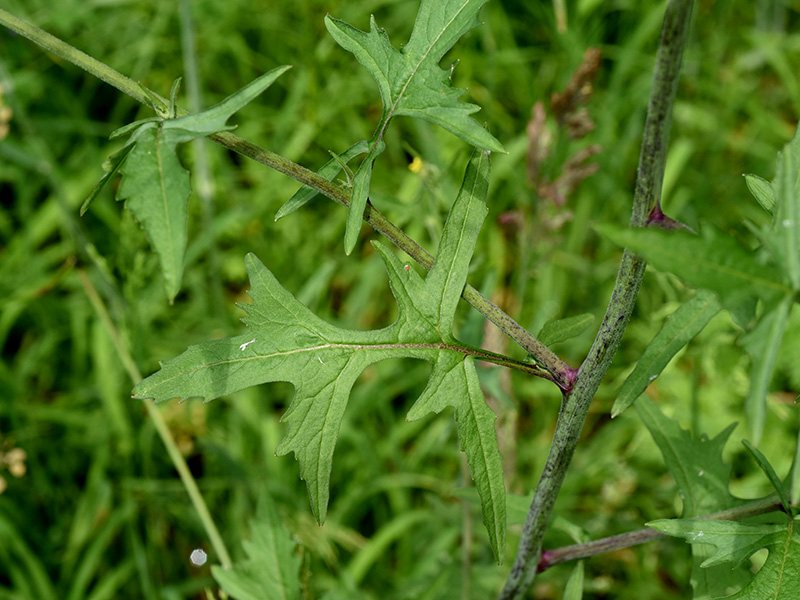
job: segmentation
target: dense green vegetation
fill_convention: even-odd
[[[0,598],[202,598],[219,592],[209,566],[220,562],[141,401],[131,399],[131,370],[149,374],[190,345],[244,333],[238,302],[249,302],[245,254],[253,253],[314,313],[340,328],[368,330],[389,326],[398,315],[372,229],[364,226],[350,256],[341,251],[348,211],[320,196],[276,223],[274,214],[299,189],[297,182],[210,142],[177,146],[178,157],[192,172],[188,243],[181,291],[170,305],[157,258],[138,224],[114,197],[114,179],[80,218],[79,208],[102,173],[101,162],[125,142],[107,140],[112,131],[154,112],[5,28],[0,33],[0,137],[0,457]],[[482,388],[495,414],[508,498],[508,531],[502,566],[496,564],[450,410],[410,422],[404,419],[432,372],[428,362],[402,358],[369,365],[354,385],[335,450],[326,525],[317,527],[295,460],[274,455],[287,429],[279,420],[295,393],[287,382],[250,388],[205,405],[198,399],[158,405],[234,559],[239,559],[260,499],[273,498],[280,520],[301,546],[300,570],[306,597],[485,598],[497,595],[512,563],[532,492],[549,449],[562,394],[550,381],[477,362]],[[445,55],[442,67],[459,60],[452,79],[482,111],[475,115],[509,153],[493,155],[486,217],[466,280],[535,334],[551,320],[585,315],[579,335],[550,346],[573,368],[585,358],[608,302],[622,251],[595,227],[627,224],[664,3],[570,1],[560,30],[553,3],[492,0],[481,11],[482,22]],[[238,135],[314,170],[372,132],[381,115],[380,97],[371,76],[330,37],[322,18],[328,13],[366,31],[371,13],[396,45],[409,37],[419,2],[193,2],[109,2],[9,0],[2,6],[166,97],[176,76],[185,77],[179,104],[211,106],[280,64],[294,67],[231,119]],[[696,4],[675,107],[663,194],[664,211],[696,230],[712,225],[754,249],[771,216],[749,195],[742,172],[774,178],[776,153],[793,137],[800,111],[800,13],[795,3],[734,1]],[[596,396],[544,542],[547,549],[635,530],[652,521],[681,515],[682,503],[658,445],[634,409],[609,418],[619,389],[666,318],[694,293],[675,275],[649,268],[626,337]],[[733,471],[731,492],[742,499],[766,496],[773,488],[740,440],[755,440],[744,406],[752,369],[741,326],[721,310],[648,388],[647,395],[684,428],[713,438],[737,421],[722,455]],[[393,121],[370,181],[370,202],[433,254],[472,150],[468,144],[431,123],[400,117]],[[672,538],[595,556],[585,562],[584,598],[690,598],[691,546]],[[793,403],[800,388],[800,316],[791,311],[771,383],[760,449],[782,479],[791,469],[798,421]],[[585,108],[595,127],[575,140],[551,111],[550,94],[564,92],[589,47],[603,53]],[[454,317],[457,339],[523,361],[527,354],[462,301]],[[538,101],[546,108],[549,152],[533,175],[528,163],[531,111]],[[596,171],[559,197],[547,193],[572,157],[589,148]],[[566,564],[537,577],[531,598],[561,598],[572,568]],[[195,547],[209,552],[209,564],[196,568],[188,558]]]

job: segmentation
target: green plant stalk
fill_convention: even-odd
[[[166,99],[152,91],[148,94],[143,86],[67,43],[0,8],[0,23],[44,48],[92,74],[112,86],[147,106],[152,102],[151,96],[162,103],[162,108],[166,109],[169,103]],[[530,354],[546,372],[539,374],[558,385],[563,392],[571,389],[577,372],[528,331],[471,286],[467,285],[461,297],[485,316]],[[306,168],[228,132],[222,132],[208,137],[221,145],[278,171],[312,188],[345,207],[349,206],[349,192]],[[434,257],[368,203],[363,219],[426,269],[430,269]],[[188,114],[187,110],[179,109],[176,113],[180,116]]]
[[[551,513],[573,455],[592,400],[619,346],[633,310],[645,269],[644,260],[626,250],[623,255],[613,292],[603,321],[588,355],[579,370],[573,386],[564,396],[551,448],[538,483],[523,530],[516,558],[499,598],[503,600],[523,598],[536,576],[542,552],[542,542]],[[668,143],[672,109],[677,88],[683,53],[687,40],[693,0],[671,0],[666,9],[644,130],[631,221],[633,227],[644,227],[651,212],[659,203]]]
[[[161,413],[152,401],[144,400],[143,403],[153,424],[167,451],[173,464],[176,469],[214,549],[219,558],[221,566],[225,569],[230,569],[233,563],[222,538],[214,522],[197,485],[166,424]],[[78,273],[85,291],[96,313],[107,332],[123,365],[134,383],[143,379],[127,348],[120,338],[117,330],[102,300],[85,272],[79,269]]]
[[[668,537],[654,529],[646,528],[581,544],[577,544],[543,551],[537,568],[537,572],[542,572],[558,564],[572,560],[576,560]],[[759,515],[782,510],[782,506],[777,495],[773,494],[769,497],[734,508],[702,516],[693,517],[693,519],[739,520]]]

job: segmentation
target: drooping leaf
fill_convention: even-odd
[[[750,355],[753,362],[750,386],[745,403],[745,410],[748,417],[748,427],[755,443],[759,444],[766,418],[767,396],[775,365],[793,301],[790,296],[786,296],[776,304],[769,307],[752,330],[742,338],[742,344]]]
[[[477,352],[458,344],[451,333],[456,305],[465,284],[469,263],[486,210],[489,170],[489,153],[476,151],[468,164],[463,183],[446,222],[434,265],[424,280],[414,269],[406,270],[398,257],[385,245],[374,244],[383,259],[399,310],[398,320],[388,328],[372,331],[345,330],[323,321],[298,302],[252,254],[246,259],[251,285],[252,304],[243,306],[249,331],[245,335],[194,345],[177,358],[164,362],[160,371],[136,385],[134,397],[161,400],[199,396],[210,400],[250,386],[272,381],[287,381],[295,385],[295,397],[283,418],[290,428],[277,449],[277,454],[295,453],[311,499],[312,510],[320,523],[325,519],[329,496],[329,482],[334,448],[351,387],[365,367],[382,359],[408,357],[423,359],[435,364],[428,385],[409,413],[409,420],[453,405],[458,432],[481,499],[484,519],[496,557],[502,556],[506,522],[502,471],[494,424],[495,417],[484,401],[471,356]]]
[[[295,552],[295,545],[290,534],[283,525],[271,499],[263,497],[259,504],[256,517],[250,522],[251,540],[242,542],[248,559],[235,563],[230,571],[216,565],[212,566],[212,575],[227,594],[236,600],[298,600],[301,596],[299,575],[301,559]]]
[[[348,148],[345,152],[338,156],[339,160],[333,158],[326,163],[316,173],[332,182],[342,169],[342,164],[346,164],[355,157],[368,152],[369,148],[366,140],[361,140]],[[280,207],[275,216],[276,221],[285,216],[299,209],[319,193],[309,186],[302,186],[289,200]]]
[[[700,290],[697,294],[675,311],[669,318],[647,347],[633,371],[625,381],[612,408],[611,417],[616,417],[629,407],[644,392],[647,387],[663,370],[675,354],[700,332],[721,309],[714,293],[707,290]]]
[[[399,115],[416,117],[435,123],[480,149],[503,152],[503,146],[469,115],[479,110],[479,106],[459,101],[465,91],[451,86],[452,70],[440,69],[439,63],[446,52],[467,32],[478,25],[477,14],[486,0],[422,0],[409,42],[399,51],[393,46],[384,30],[380,29],[371,17],[369,33],[362,31],[342,21],[327,16],[325,21],[328,31],[338,44],[352,53],[376,81],[382,101],[382,115],[375,132],[369,142],[369,153],[357,171],[349,208],[345,241],[345,250],[348,255],[354,248],[368,196],[373,162],[383,149],[382,144],[385,130],[392,118]]]
[[[594,321],[594,314],[587,313],[562,319],[552,319],[545,322],[538,334],[537,337],[544,345],[549,346],[556,343],[563,342],[578,336],[591,326]]]
[[[117,195],[117,200],[124,200],[127,208],[141,225],[150,244],[158,256],[164,278],[167,296],[171,303],[180,289],[184,264],[184,257],[187,240],[187,203],[191,190],[189,174],[180,164],[173,146],[169,145],[160,128],[150,127],[146,129],[140,129],[134,146],[120,170],[123,176]]]
[[[728,600],[794,600],[800,596],[800,538],[795,532],[796,520],[787,519],[787,523],[750,525],[731,521],[675,519],[654,521],[647,525],[670,536],[681,537],[691,544],[707,544],[715,547],[716,551],[701,564],[701,568],[722,566],[731,574],[731,566],[738,567],[760,548],[767,548],[769,552],[766,562],[748,584],[736,594],[723,596]],[[729,578],[722,581],[722,591],[731,582]]]
[[[227,119],[268,87],[290,67],[281,66],[263,75],[217,105],[200,113],[172,119],[145,119],[135,129],[123,128],[123,132],[133,131],[127,146],[131,146],[127,159],[121,160],[122,150],[111,157],[118,158],[123,179],[118,191],[118,199],[126,202],[125,206],[142,226],[149,242],[158,256],[168,297],[171,303],[180,290],[187,237],[187,203],[191,191],[189,173],[180,165],[175,151],[177,144],[233,128],[226,125]]]
[[[683,505],[682,517],[687,518],[733,508],[746,502],[730,494],[729,487],[731,468],[722,461],[722,450],[736,424],[730,426],[711,439],[704,435],[696,437],[663,414],[656,404],[646,396],[642,396],[635,405],[635,409],[648,429],[662,454],[666,465],[676,482]],[[749,572],[742,568],[733,570],[727,566],[707,568],[701,566],[710,554],[706,546],[696,545],[692,546],[693,561],[691,580],[696,600],[720,597],[729,585],[742,587],[749,579]]]
[[[780,271],[771,264],[764,263],[732,237],[710,227],[698,235],[678,230],[666,231],[649,228],[623,228],[605,225],[597,227],[598,231],[616,243],[641,255],[659,269],[676,274],[693,287],[711,290],[717,294],[721,303],[744,326],[752,319],[755,308],[755,299],[760,298],[767,301],[772,301],[792,291],[786,284]]]

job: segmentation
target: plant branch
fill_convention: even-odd
[[[573,386],[564,396],[551,448],[537,486],[523,530],[517,555],[506,583],[499,597],[503,600],[522,598],[535,579],[542,552],[542,542],[549,518],[575,450],[590,404],[619,346],[633,310],[645,268],[644,260],[626,250],[623,255],[614,289],[603,321],[587,357],[579,370]],[[666,9],[643,137],[631,222],[634,227],[644,226],[651,210],[658,202],[662,185],[672,108],[677,88],[683,52],[687,40],[693,0],[671,0]]]
[[[0,23],[53,53],[58,55],[140,102],[149,106],[152,100],[143,86],[67,43],[0,8]],[[571,388],[577,372],[562,360],[528,331],[471,286],[467,285],[461,295],[466,301],[490,320],[531,355],[540,366],[552,376],[547,378],[557,384],[562,391],[567,391]],[[229,132],[222,132],[208,137],[225,147],[274,169],[312,188],[345,207],[349,206],[349,192],[314,172]],[[364,214],[365,221],[426,269],[430,269],[435,258],[370,204],[368,204]],[[147,89],[157,101],[168,107],[167,99]],[[178,109],[178,116],[189,114],[183,109]]]
[[[222,538],[216,526],[194,478],[189,469],[162,415],[153,402],[146,400],[142,401],[148,412],[148,415],[164,445],[208,536],[210,542],[217,554],[223,569],[230,569],[233,563]],[[121,338],[103,302],[86,273],[81,270],[78,274],[85,291],[97,315],[109,336],[120,360],[134,384],[142,379],[141,374]]]
[[[574,545],[543,551],[536,571],[542,572],[560,563],[584,558],[668,537],[653,529],[648,528],[591,541],[587,543]],[[739,520],[759,515],[782,510],[782,506],[776,493],[769,497],[734,508],[702,516],[692,517],[692,519]]]

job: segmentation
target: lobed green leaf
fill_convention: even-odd
[[[463,184],[448,216],[434,265],[426,279],[404,265],[386,245],[374,244],[384,261],[399,310],[397,322],[379,331],[344,330],[320,319],[281,286],[270,270],[251,254],[246,259],[253,303],[244,306],[248,334],[194,345],[177,358],[165,362],[160,370],[138,384],[133,391],[134,397],[161,400],[199,396],[209,400],[254,385],[278,380],[293,383],[296,394],[283,418],[289,428],[276,453],[294,452],[300,463],[301,476],[306,482],[313,512],[320,523],[327,515],[330,474],[335,444],[352,385],[366,366],[384,359],[406,357],[423,359],[435,364],[427,387],[407,417],[412,420],[452,405],[463,450],[466,454],[481,501],[484,520],[496,558],[503,555],[506,521],[505,494],[499,450],[494,429],[495,416],[484,400],[469,348],[457,344],[452,334],[455,308],[466,281],[469,264],[486,210],[485,197],[488,189],[489,154],[475,150],[466,171]]]
[[[479,110],[479,106],[459,101],[465,91],[451,87],[451,71],[440,69],[439,63],[446,52],[468,31],[478,25],[477,14],[486,0],[422,0],[409,42],[402,50],[397,50],[391,43],[385,31],[378,27],[373,16],[370,20],[370,30],[365,32],[327,15],[325,23],[330,34],[341,47],[351,52],[366,69],[377,83],[383,106],[381,119],[373,136],[369,142],[369,152],[356,173],[350,201],[345,237],[345,251],[348,255],[355,246],[368,197],[373,162],[383,150],[384,131],[392,117],[399,115],[417,117],[439,125],[479,149],[503,152],[503,146],[469,115]]]
[[[782,524],[764,524],[752,525],[729,521],[677,519],[652,521],[647,525],[667,535],[684,538],[688,543],[713,545],[716,550],[700,567],[707,568],[733,562],[734,567],[739,566],[753,554],[762,548],[770,549],[765,563],[748,584],[739,592],[725,597],[734,600],[793,600],[800,597],[800,579],[797,575],[800,571],[800,540],[793,530],[797,522],[791,519]]]

